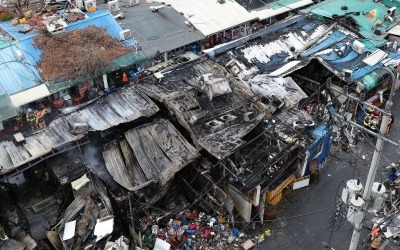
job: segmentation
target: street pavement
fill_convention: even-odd
[[[343,218],[336,221],[334,227],[330,227],[334,213],[334,209],[339,199],[345,183],[347,180],[360,177],[361,183],[365,185],[376,140],[370,136],[366,135],[362,136],[357,146],[353,152],[348,152],[340,150],[333,154],[330,159],[321,171],[319,183],[298,190],[290,191],[277,206],[278,216],[276,221],[266,223],[254,230],[255,235],[270,229],[271,235],[266,237],[255,249],[262,249],[287,250],[291,249],[298,250],[330,249],[341,250],[347,250],[349,245],[353,229],[352,225]],[[385,142],[376,177],[376,181],[383,181],[387,179],[388,173],[385,167],[394,162],[398,162],[400,158],[399,146]],[[399,113],[400,115],[400,93],[395,93],[394,100],[393,112],[395,119],[389,138],[398,143],[400,139]],[[367,228],[363,228],[358,249],[369,249],[366,241],[369,231]],[[389,244],[385,249],[399,249],[392,244],[392,248]],[[323,242],[327,243],[330,242],[330,248],[324,246]],[[356,164],[352,165],[350,160],[356,160]]]

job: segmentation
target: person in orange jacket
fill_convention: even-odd
[[[129,82],[128,76],[127,76],[126,72],[123,72],[122,79],[123,84],[128,84]]]

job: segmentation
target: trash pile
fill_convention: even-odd
[[[115,58],[124,55],[133,51],[133,49],[120,43],[108,34],[105,29],[94,26],[89,26],[84,29],[71,31],[56,37],[43,35],[37,36],[34,40],[36,46],[43,51],[39,64],[42,77],[46,79],[51,79],[74,76],[81,77],[87,74],[95,74],[97,70],[109,66]],[[58,48],[57,53],[54,53],[54,48]]]
[[[145,216],[141,221],[142,230],[144,233],[141,244],[143,249],[184,249],[182,250],[191,249],[233,249],[249,249],[256,244],[257,239],[250,236],[244,233],[237,227],[230,226],[225,217],[220,215],[214,216],[203,213],[195,209],[176,214],[169,214],[158,219],[156,213]]]

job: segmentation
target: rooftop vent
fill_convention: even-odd
[[[161,82],[164,77],[164,76],[161,72],[158,72],[154,73],[154,75],[155,79],[159,82]]]
[[[194,124],[201,119],[205,117],[206,117],[207,113],[206,111],[200,111],[200,112],[195,114],[191,117],[189,122],[193,125]]]
[[[224,121],[231,121],[236,119],[237,117],[233,115],[227,114],[228,115],[224,115],[218,118],[221,120]]]
[[[162,5],[159,6],[150,6],[150,8],[152,11],[153,12],[158,12],[160,8],[161,9],[165,7]]]
[[[237,118],[237,117],[233,115],[227,114],[228,115],[224,115],[220,117],[219,116],[219,120],[223,121],[225,124],[229,126],[232,125]]]
[[[88,125],[89,124],[83,123],[74,123],[70,124],[70,132],[73,134],[82,134],[87,132],[89,128]]]
[[[213,120],[205,124],[209,127],[210,127],[210,129],[214,132],[216,131],[224,125],[225,124],[220,121],[216,120]]]
[[[123,41],[128,39],[131,38],[131,31],[128,29],[124,30],[119,32],[120,36],[120,40]]]
[[[255,114],[252,112],[248,112],[244,114],[244,120],[247,122],[252,120],[255,119]]]
[[[389,8],[387,12],[389,16],[394,17],[396,13],[397,8],[396,7],[393,7]]]
[[[132,6],[140,4],[140,0],[130,0],[129,2],[130,4],[128,5]]]
[[[226,2],[226,0],[217,0],[218,3],[222,4]]]

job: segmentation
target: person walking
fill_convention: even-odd
[[[31,108],[28,108],[26,116],[26,119],[29,127],[33,130],[34,130],[36,125],[35,124],[36,115],[35,114]]]

